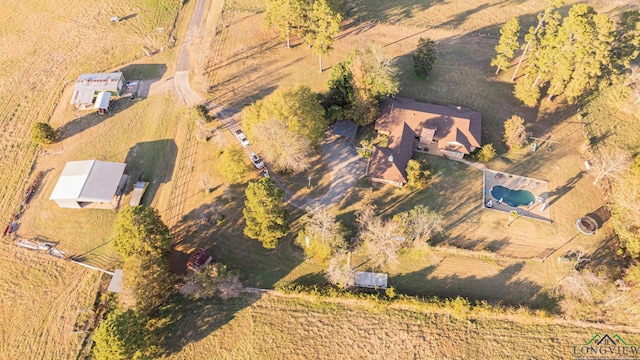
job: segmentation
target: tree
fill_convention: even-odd
[[[415,71],[417,75],[422,76],[426,76],[431,71],[432,67],[436,60],[436,56],[437,52],[436,42],[429,38],[423,38],[421,37],[418,42],[417,46],[416,51],[413,56],[414,66]]]
[[[550,0],[547,9],[542,13],[538,15],[538,23],[536,27],[531,27],[527,36],[525,37],[526,43],[523,49],[520,59],[512,76],[511,81],[514,81],[517,75],[518,71],[527,52],[535,38],[536,35],[540,29],[545,23],[545,21],[549,15],[551,15],[557,18],[560,16],[558,12],[554,10],[560,7],[564,2],[564,0]]]
[[[509,149],[515,151],[519,151],[526,142],[527,138],[526,129],[524,125],[524,119],[514,114],[512,117],[504,122],[504,140],[506,144]]]
[[[107,318],[100,323],[93,337],[94,345],[92,350],[94,359],[99,360],[126,360],[135,359],[140,360],[153,358],[155,354],[157,340],[148,326],[149,319],[146,315],[137,313],[130,309],[125,311],[117,309],[108,314]]]
[[[494,144],[489,143],[482,146],[478,153],[478,160],[481,162],[486,163],[492,160],[496,155],[496,151],[493,145]]]
[[[363,242],[364,248],[369,261],[368,264],[375,268],[381,268],[384,266],[393,266],[397,265],[399,252],[402,247],[404,239],[402,231],[396,222],[392,221],[384,221],[378,217],[374,217],[369,221],[364,230],[360,234],[360,238]]]
[[[623,12],[618,23],[614,41],[611,51],[613,64],[620,70],[625,69],[630,67],[630,63],[637,58],[640,52],[640,11],[628,11]]]
[[[115,224],[115,232],[114,245],[117,251],[126,258],[138,255],[142,255],[151,254],[159,256],[167,256],[170,254],[172,237],[168,228],[162,220],[157,210],[151,207],[139,206],[133,207],[126,207],[119,212]]]
[[[316,259],[318,262],[323,263],[336,251],[346,245],[343,236],[344,231],[340,223],[336,221],[335,215],[324,206],[316,205],[308,209],[308,213],[304,220],[304,229],[299,234],[297,242],[305,251],[308,257]]]
[[[601,180],[608,179],[615,179],[621,173],[629,169],[630,159],[629,154],[620,149],[615,149],[603,148],[593,159],[591,168],[594,174],[594,178],[593,185],[597,185]]]
[[[115,223],[115,233],[114,244],[117,251],[124,257],[123,270],[124,274],[123,283],[126,291],[132,295],[136,303],[136,308],[147,313],[152,311],[162,304],[171,291],[174,280],[170,271],[168,257],[171,250],[171,236],[168,228],[162,221],[156,209],[140,206],[135,206],[121,210]]]
[[[355,284],[355,279],[356,271],[351,265],[350,258],[350,254],[346,249],[341,249],[331,257],[328,268],[325,274],[325,278],[331,283],[341,288],[346,289],[352,288]]]
[[[515,54],[515,52],[520,47],[519,38],[520,24],[518,18],[512,18],[503,25],[500,30],[501,35],[498,44],[495,48],[497,54],[491,61],[491,66],[496,66],[496,75],[503,69],[506,69],[510,64]]]
[[[395,59],[386,54],[383,48],[380,44],[373,44],[363,51],[355,49],[349,56],[352,60],[349,62],[351,73],[353,86],[356,91],[356,95],[365,100],[373,98],[379,101],[389,97],[394,96],[398,93],[400,84],[397,76],[399,72]]]
[[[238,182],[246,176],[250,170],[250,167],[246,164],[244,151],[237,146],[227,146],[221,153],[219,157],[220,162],[218,168],[220,172],[227,182],[232,183]]]
[[[171,293],[174,282],[174,277],[170,270],[169,258],[166,256],[159,257],[151,254],[145,255],[137,255],[125,259],[123,263],[123,284],[126,292],[132,296],[135,301],[135,308],[140,311],[146,313],[150,313],[164,303],[167,297]]]
[[[305,26],[305,20],[308,4],[307,2],[300,0],[266,0],[265,23],[269,26],[275,26],[280,32],[282,39],[286,39],[287,47],[291,49],[290,40],[291,34],[294,28],[296,29]]]
[[[393,219],[395,223],[397,223],[401,232],[405,235],[407,242],[414,245],[414,247],[420,247],[426,245],[433,235],[442,231],[442,216],[423,205],[418,205],[409,211],[396,214]]]
[[[284,191],[276,187],[274,181],[269,177],[264,177],[257,181],[250,182],[245,192],[247,198],[243,212],[246,223],[244,230],[244,234],[251,238],[261,241],[265,248],[274,248],[278,245],[278,240],[285,235],[289,229],[288,220],[288,213],[285,208],[281,204],[284,198]]]
[[[44,145],[51,144],[55,142],[56,135],[54,129],[47,123],[38,122],[33,124],[32,131],[32,141],[39,145]]]
[[[429,178],[431,174],[425,161],[421,161],[410,159],[407,164],[406,170],[408,183],[406,184],[411,190],[420,189],[426,187]]]
[[[315,0],[313,3],[312,8],[310,28],[311,28],[310,35],[313,52],[319,55],[319,71],[323,72],[322,61],[322,56],[328,53],[332,50],[333,39],[339,32],[339,26],[342,19],[342,15],[334,10],[327,0]]]
[[[636,157],[629,171],[620,174],[612,189],[609,200],[610,202],[609,206],[611,210],[611,222],[620,242],[620,246],[633,258],[640,258],[640,157]]]
[[[254,129],[259,124],[274,119],[284,124],[285,128],[304,137],[314,146],[321,139],[328,124],[325,118],[325,110],[322,106],[316,94],[313,93],[309,87],[303,86],[297,86],[277,90],[263,100],[257,102],[243,109],[243,124],[252,138],[256,138],[260,133]]]
[[[534,79],[527,75],[525,75],[517,80],[514,88],[514,92],[515,97],[521,101],[526,106],[532,108],[537,105],[541,95],[539,87],[534,85],[533,84]]]
[[[278,171],[287,171],[298,172],[306,170],[310,167],[310,162],[309,157],[311,150],[311,145],[309,140],[290,130],[281,122],[275,119],[271,119],[257,125],[254,130],[255,138],[261,145],[265,159]]]

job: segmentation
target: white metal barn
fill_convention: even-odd
[[[117,97],[121,95],[121,92],[126,80],[121,72],[117,72],[113,73],[102,73],[84,74],[80,75],[76,82],[72,98],[70,103],[74,105],[79,109],[91,109],[97,96],[97,93],[104,92],[110,92],[112,96]]]
[[[387,288],[388,275],[384,273],[362,272],[356,272],[355,279],[355,285],[359,287],[385,289]]]
[[[125,169],[126,164],[93,160],[68,162],[65,166],[59,179],[55,186],[49,200],[54,200],[61,208],[82,208],[94,203],[111,203],[119,185]]]

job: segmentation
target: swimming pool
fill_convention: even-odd
[[[514,208],[523,205],[531,205],[535,202],[535,198],[533,194],[529,191],[525,190],[512,190],[503,186],[498,185],[491,188],[491,194],[496,201],[502,202]]]

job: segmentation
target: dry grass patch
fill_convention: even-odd
[[[31,358],[46,359],[66,359],[75,358],[83,342],[85,334],[73,334],[74,330],[82,329],[89,314],[93,314],[92,310],[99,280],[99,273],[62,260],[11,245],[1,244],[0,249],[0,256],[3,260],[0,267],[3,279],[0,283],[0,291],[2,295],[0,302],[0,358],[7,359]]]
[[[173,303],[168,309],[190,310],[171,323],[167,359],[188,359],[203,352],[214,358],[227,359],[300,359],[305,358],[324,359],[347,358],[355,359],[456,358],[559,358],[572,357],[573,346],[585,343],[597,333],[617,332],[629,343],[639,343],[640,336],[623,328],[613,329],[590,325],[583,326],[519,316],[472,316],[461,318],[445,310],[441,312],[389,306],[379,307],[360,301],[336,301],[319,298],[284,298],[264,295],[260,298],[249,296],[242,299],[225,302],[216,301],[192,303]]]

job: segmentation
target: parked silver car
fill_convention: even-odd
[[[250,145],[250,143],[246,136],[245,135],[242,130],[239,129],[235,131],[235,135],[238,139],[244,148]]]
[[[261,169],[264,167],[264,163],[262,159],[255,153],[251,153],[249,156],[253,163],[257,169]]]

